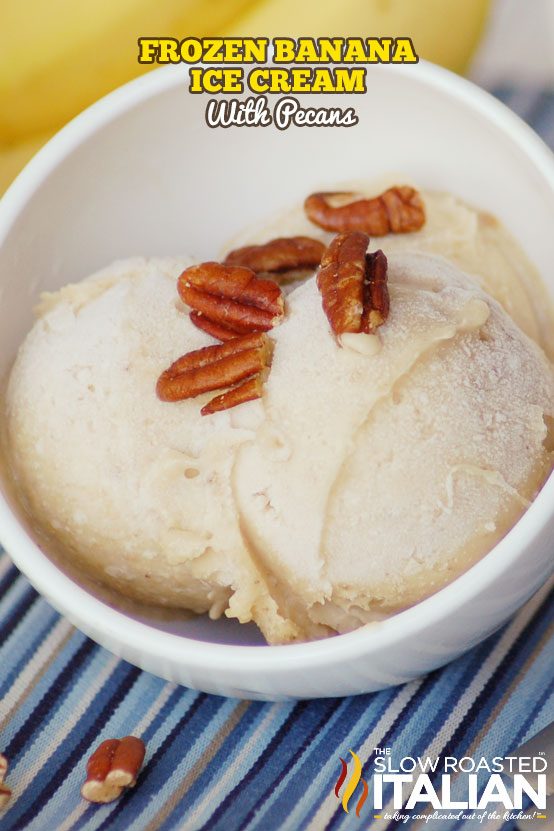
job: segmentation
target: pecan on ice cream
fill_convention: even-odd
[[[316,281],[322,297],[323,308],[335,335],[339,336],[344,333],[371,333],[385,321],[389,312],[389,297],[387,285],[387,259],[382,251],[366,254],[369,241],[367,233],[354,232],[337,235],[324,253]]]
[[[175,361],[159,378],[157,384],[157,394],[162,401],[174,402],[196,397],[207,392],[232,388],[208,402],[201,410],[201,415],[206,415],[229,408],[261,396],[262,382],[270,365],[272,350],[272,343],[264,333],[257,332],[248,335],[238,336],[224,343],[206,347],[188,353]]]
[[[417,190],[408,186],[394,186],[375,198],[364,198],[348,192],[321,192],[312,194],[305,199],[304,208],[307,216],[311,222],[329,231],[340,232],[360,231],[375,236],[382,236],[391,233],[406,233],[419,230],[425,224],[425,210],[423,202]]]
[[[304,236],[274,238],[263,244],[246,246],[230,251],[225,258],[225,264],[245,266],[258,273],[268,273],[273,275],[286,277],[290,272],[307,271],[317,268],[326,246],[321,241]]]
[[[249,268],[210,262],[206,262],[186,269],[180,276],[178,282],[178,291],[182,301],[192,309],[191,320],[198,327],[221,340],[228,340],[233,337],[250,333],[268,331],[280,322],[284,314],[284,300],[280,287],[272,280],[261,279]]]

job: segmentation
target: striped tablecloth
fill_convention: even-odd
[[[313,831],[373,828],[419,827],[416,820],[402,827],[398,821],[373,820],[373,811],[345,813],[334,793],[342,757],[352,748],[368,770],[376,746],[389,746],[394,757],[429,755],[502,757],[554,719],[554,593],[546,586],[504,629],[444,669],[405,686],[359,697],[273,704],[240,701],[202,694],[167,683],[118,659],[80,634],[33,591],[5,554],[0,554],[0,748],[11,761],[7,781],[13,791],[12,801],[0,817],[0,831],[59,831],[120,829],[124,831],[178,830],[189,831]],[[147,746],[145,765],[136,788],[108,806],[90,806],[79,797],[87,758],[100,740],[129,734],[142,736]],[[554,147],[554,95],[499,91],[499,96],[523,115]],[[514,829],[514,822],[493,821],[477,826],[491,831]],[[423,826],[445,831],[470,825],[443,820]]]

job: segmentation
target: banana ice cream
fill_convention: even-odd
[[[261,398],[203,418],[199,411],[212,394],[168,404],[154,394],[160,373],[179,356],[216,342],[193,324],[174,287],[190,260],[136,259],[119,262],[84,281],[43,297],[37,322],[20,349],[7,390],[6,423],[11,466],[27,509],[40,529],[95,579],[138,601],[256,622],[270,644],[319,638],[381,619],[434,593],[486,554],[520,517],[551,471],[554,380],[548,357],[548,308],[522,252],[497,222],[444,195],[426,194],[427,224],[420,232],[371,241],[387,253],[390,315],[376,333],[332,335],[315,275],[306,278],[287,294],[283,321],[270,332],[274,356]],[[293,233],[331,239],[294,212],[266,230],[262,238]]]

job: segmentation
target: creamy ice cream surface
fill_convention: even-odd
[[[177,357],[214,341],[193,326],[176,293],[174,282],[189,260],[137,259],[119,262],[88,279],[44,298],[37,322],[19,352],[7,390],[6,422],[11,465],[28,508],[38,525],[61,545],[66,555],[100,581],[139,601],[255,621],[271,644],[313,638],[347,630],[402,609],[435,592],[486,554],[521,516],[552,468],[553,369],[541,349],[522,329],[540,340],[540,322],[531,303],[516,323],[499,303],[503,278],[492,279],[504,250],[498,240],[478,243],[496,252],[478,280],[462,271],[463,233],[454,247],[443,240],[441,257],[429,229],[382,245],[389,257],[390,317],[375,335],[344,335],[340,345],[331,333],[314,276],[288,294],[284,321],[270,333],[274,343],[273,361],[262,399],[204,418],[198,412],[211,394],[177,403],[161,402],[155,395],[156,378]],[[290,233],[308,232],[297,224]]]
[[[252,437],[252,431],[232,426],[233,412],[208,419],[199,418],[197,400],[170,406],[159,401],[154,391],[157,375],[178,354],[205,345],[206,336],[191,325],[176,296],[175,279],[191,261],[134,259],[117,263],[90,279],[43,298],[40,317],[21,349],[11,377],[7,397],[7,422],[13,466],[32,513],[44,530],[60,542],[67,555],[105,583],[140,601],[186,608],[219,616],[227,606],[240,621],[259,616],[269,640],[286,640],[296,635],[296,629],[283,620],[242,540],[231,490],[231,471],[238,446]]]
[[[475,209],[449,193],[426,191],[424,195],[426,218],[425,226],[415,234],[391,234],[373,240],[374,247],[382,248],[387,255],[404,251],[419,251],[443,256],[473,277],[484,290],[499,302],[521,329],[541,346],[550,359],[554,360],[554,331],[551,301],[538,274],[513,237],[495,217],[488,213]],[[264,241],[272,237],[303,234],[329,242],[333,235],[311,224],[305,214],[301,204],[285,213],[279,215],[271,222],[263,222],[259,228],[247,229],[223,249]],[[375,193],[375,188],[357,184],[355,191],[369,196]]]

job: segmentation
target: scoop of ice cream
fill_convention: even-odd
[[[189,261],[135,259],[117,263],[85,281],[44,297],[39,311],[42,315],[23,344],[11,376],[7,397],[7,422],[13,467],[34,518],[61,547],[66,555],[102,582],[137,600],[219,615],[230,605],[230,612],[241,621],[250,621],[254,612],[268,640],[286,640],[297,635],[296,628],[283,620],[242,540],[229,483],[237,445],[253,436],[251,431],[232,427],[232,413],[201,419],[197,400],[170,405],[157,399],[154,386],[159,373],[183,353],[206,345],[206,336],[192,325],[176,293],[176,278]]]
[[[290,296],[288,316],[277,334],[272,370],[264,399],[265,418],[254,442],[240,446],[234,471],[234,489],[245,535],[258,557],[280,577],[282,607],[292,598],[305,604],[312,620],[328,622],[339,629],[406,606],[436,591],[479,559],[517,520],[551,468],[544,415],[552,416],[554,401],[552,370],[543,354],[511,321],[496,302],[482,292],[472,280],[442,259],[416,253],[391,256],[389,263],[391,314],[377,336],[351,335],[341,349],[331,337],[315,281],[309,281]]]
[[[130,260],[48,298],[14,365],[7,396],[7,425],[13,467],[33,516],[73,559],[102,581],[139,600],[256,621],[270,643],[319,636],[351,628],[420,600],[462,572],[486,552],[520,516],[551,468],[546,421],[554,415],[553,371],[543,353],[472,280],[442,258],[419,253],[392,255],[389,265],[391,315],[377,335],[350,335],[339,344],[331,334],[314,278],[288,295],[285,321],[271,333],[275,343],[273,363],[262,399],[204,419],[199,410],[211,395],[177,403],[162,403],[155,396],[156,377],[178,356],[211,341],[191,324],[175,293],[175,279],[186,262]]]

